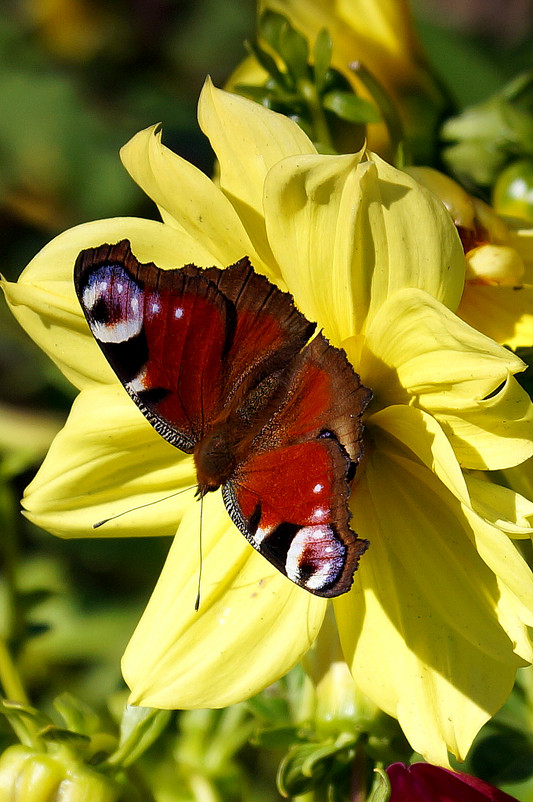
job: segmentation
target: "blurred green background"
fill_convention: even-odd
[[[3,0],[0,16],[0,214],[1,272],[13,281],[36,252],[57,233],[79,223],[103,217],[133,215],[154,217],[157,211],[130,179],[118,159],[118,150],[136,131],[161,120],[166,144],[209,174],[213,156],[196,123],[196,100],[207,73],[220,87],[245,54],[243,40],[255,36],[255,3],[251,0],[14,0]],[[19,328],[2,302],[0,309],[0,561],[0,632],[11,644],[34,704],[46,707],[54,696],[67,688],[103,712],[107,698],[121,689],[119,657],[150,593],[169,545],[159,538],[124,542],[114,540],[62,542],[30,525],[19,515],[19,499],[66,414],[75,393]],[[528,0],[419,2],[416,7],[417,24],[431,62],[459,108],[484,100],[518,72],[533,67],[533,4]],[[8,727],[0,720],[0,748],[12,738]]]

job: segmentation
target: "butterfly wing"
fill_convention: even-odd
[[[152,263],[141,264],[132,253],[129,241],[82,251],[75,262],[74,279],[78,297],[92,333],[108,361],[129,394],[156,430],[172,444],[191,454],[214,420],[223,413],[238,391],[242,397],[249,387],[269,372],[273,363],[298,352],[315,328],[295,308],[290,297],[278,290],[263,277],[255,274],[247,258],[224,270],[213,268],[201,269],[192,265],[170,270],[162,270]]]
[[[367,541],[358,538],[349,527],[350,513],[348,508],[349,482],[362,455],[362,431],[361,416],[372,395],[360,382],[343,351],[330,345],[322,335],[318,335],[295,359],[285,397],[253,443],[248,458],[240,463],[231,479],[223,488],[224,500],[232,519],[254,547],[289,578],[314,594],[327,597],[340,595],[350,588],[359,558],[368,546]]]
[[[140,264],[131,252],[128,240],[82,251],[77,260],[74,273],[76,291],[90,328],[103,353],[127,391],[157,431],[174,445],[189,453],[202,435],[207,422],[215,416],[222,391],[222,367],[231,327],[232,310],[224,296],[193,265],[181,270],[164,271],[151,264]]]

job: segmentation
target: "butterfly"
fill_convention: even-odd
[[[233,522],[257,551],[293,582],[318,596],[335,597],[349,590],[359,559],[369,544],[350,529],[349,488],[363,451],[361,417],[371,397],[341,349],[333,346],[296,308],[292,297],[255,271],[246,256],[228,268],[200,268],[191,264],[175,269],[161,269],[152,263],[141,264],[133,254],[128,239],[81,251],[75,263],[74,278],[76,292],[92,334],[125,389],[152,426],[165,440],[195,458],[198,498],[221,487],[224,504]]]

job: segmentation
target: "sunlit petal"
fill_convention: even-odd
[[[281,676],[297,662],[310,646],[320,629],[327,602],[297,587],[284,577],[256,552],[228,520],[219,495],[205,498],[202,531],[201,599],[198,613],[194,609],[199,577],[198,543],[199,531],[198,505],[191,506],[183,520],[155,590],[126,651],[123,661],[123,674],[132,691],[132,701],[137,704],[167,708],[221,707],[248,698]]]
[[[278,162],[270,171],[265,181],[265,216],[269,240],[288,287],[308,316],[325,322],[327,334],[337,343],[363,329],[368,316],[372,317],[388,297],[398,289],[405,287],[418,287],[426,290],[451,308],[455,308],[460,299],[464,278],[464,256],[456,230],[442,204],[408,175],[395,169],[372,154],[363,163],[359,154],[354,156],[298,156]]]
[[[531,527],[533,519],[533,502],[511,489],[499,485],[485,478],[480,478],[473,475],[466,474],[465,478],[474,511],[481,517],[513,538],[530,538],[532,533]],[[515,470],[518,470],[524,466],[518,466]]]
[[[368,331],[359,367],[363,382],[372,387],[378,407],[399,402],[416,404],[434,415],[445,431],[462,466],[479,469],[505,467],[516,464],[531,456],[533,449],[533,409],[529,397],[511,375],[525,369],[524,363],[509,351],[465,324],[428,294],[415,290],[402,290],[391,298],[379,311]]]
[[[117,382],[111,386],[89,388],[81,392],[74,403],[67,424],[56,437],[38,473],[26,490],[23,503],[29,517],[34,523],[62,537],[173,535],[185,507],[190,505],[196,480],[192,459],[172,446],[157,434]],[[93,525],[105,518],[154,501],[158,505],[132,511],[94,531]],[[190,490],[165,501],[159,500],[184,488]]]
[[[210,263],[222,267],[233,263],[245,255],[249,256],[256,269],[265,272],[266,268],[257,255],[234,208],[219,188],[200,170],[165,147],[161,141],[161,133],[155,125],[136,134],[121,150],[121,158],[127,170],[146,193],[159,207],[167,223],[197,240],[213,255]]]
[[[287,155],[316,153],[314,146],[298,125],[284,116],[276,113],[242,97],[219,90],[208,79],[201,94],[198,109],[198,117],[201,128],[208,137],[219,161],[220,171],[220,186],[236,210],[251,240],[265,263],[270,263],[272,273],[274,268],[270,247],[266,239],[263,208],[263,186],[266,174],[271,167]]]
[[[521,346],[530,347],[533,343],[533,287],[522,287],[518,288],[499,286],[492,286],[467,283],[457,313],[468,324],[496,341],[515,349]]]
[[[343,649],[359,686],[383,709],[398,718],[411,745],[431,761],[446,765],[448,748],[460,758],[465,755],[477,730],[502,703],[512,687],[516,667],[521,664],[511,639],[500,626],[500,620],[512,614],[508,598],[502,599],[497,579],[481,559],[471,541],[471,522],[461,513],[460,504],[429,470],[381,445],[371,457],[353,503],[354,525],[360,536],[370,538],[371,544],[357,573],[354,591],[335,601]],[[513,620],[512,628],[525,628]],[[409,491],[416,484],[416,495]]]

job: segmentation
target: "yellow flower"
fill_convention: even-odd
[[[524,222],[510,218],[505,220],[483,201],[471,196],[451,178],[431,168],[423,167],[409,167],[406,171],[424,186],[436,194],[446,206],[461,236],[467,262],[466,279],[463,294],[457,313],[467,323],[498,342],[513,349],[533,346],[533,228],[528,228]]]
[[[417,161],[429,160],[428,142],[432,139],[427,132],[435,129],[447,104],[447,100],[432,73],[413,25],[408,0],[302,0],[260,0],[260,12],[268,10],[285,15],[294,27],[313,43],[321,29],[328,29],[333,42],[332,65],[347,78],[360,96],[371,100],[368,90],[350,68],[351,63],[359,62],[380,82],[396,106],[404,127],[407,138],[417,155]],[[267,74],[251,59],[246,59],[231,76],[230,87],[239,84],[262,84]],[[384,124],[378,123],[368,126],[368,146],[385,157],[390,156],[388,134]]]
[[[80,390],[69,418],[24,497],[28,517],[62,537],[88,536],[94,522],[128,508],[195,484],[192,461],[157,435],[118,383],[90,335],[74,294],[72,271],[79,250],[128,238],[137,258],[167,268],[189,263],[224,266],[247,254],[256,269],[292,293],[301,311],[320,325],[333,344],[343,346],[374,398],[365,420],[366,454],[351,495],[354,530],[371,542],[350,592],[332,602],[344,657],[359,687],[375,704],[399,720],[412,746],[433,762],[447,763],[447,749],[463,758],[478,728],[506,700],[517,667],[533,657],[525,626],[533,623],[533,579],[510,538],[528,536],[533,505],[509,490],[477,480],[467,469],[496,469],[518,464],[533,453],[532,404],[513,376],[525,367],[515,355],[465,324],[454,314],[464,286],[464,258],[457,232],[441,202],[412,179],[372,154],[320,156],[295,123],[242,98],[215,89],[208,81],[200,99],[199,120],[221,164],[219,186],[163,146],[156,127],[140,132],[123,148],[122,159],[130,174],[156,203],[164,222],[126,218],[90,222],[58,236],[35,257],[16,284],[3,284],[9,304],[22,325]],[[123,670],[135,704],[172,708],[223,706],[242,700],[280,677],[305,654],[320,630],[328,602],[296,587],[255,552],[231,523],[218,493],[204,499],[202,599],[198,613],[194,609],[198,571],[199,508],[190,492],[119,518],[97,533],[116,536],[177,533],[156,588],[123,658]]]

